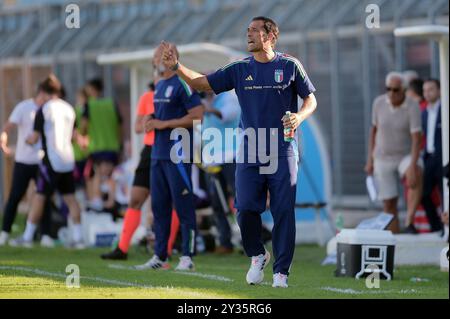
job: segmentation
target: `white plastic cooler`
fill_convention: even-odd
[[[336,276],[343,276],[354,277],[358,279],[371,273],[376,272],[380,272],[380,278],[389,280],[393,279],[394,257],[396,239],[390,231],[380,230],[358,229],[343,229],[337,236],[337,263]]]

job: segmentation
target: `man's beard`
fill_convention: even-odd
[[[260,48],[254,46],[253,48],[248,47],[248,52],[254,53],[257,52],[261,51]]]

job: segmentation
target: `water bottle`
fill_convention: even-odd
[[[59,229],[57,235],[58,239],[58,243],[62,245],[63,246],[67,246],[69,243],[69,231],[68,227],[63,227]]]
[[[206,251],[206,248],[205,243],[203,238],[200,234],[196,236],[196,238],[197,252],[202,253]]]
[[[342,213],[338,213],[336,217],[335,224],[337,232],[338,234],[344,227],[344,219]]]
[[[284,128],[284,141],[289,142],[293,141],[294,140],[295,130],[294,130],[290,128]],[[289,118],[291,114],[290,110],[289,112],[288,110],[285,114],[286,117]]]

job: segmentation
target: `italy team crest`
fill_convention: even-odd
[[[275,70],[274,77],[276,83],[281,83],[283,80],[283,70]]]
[[[173,89],[173,85],[172,87],[171,85],[167,87],[165,91],[165,97],[168,98],[171,96]]]

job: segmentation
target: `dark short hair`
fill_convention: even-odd
[[[148,83],[148,89],[152,91],[155,91],[155,84],[153,80],[152,82]]]
[[[67,96],[67,93],[64,86],[62,84],[61,87],[59,95],[60,99],[65,100]]]
[[[432,78],[428,78],[430,79],[427,79],[423,82],[425,83],[430,82],[435,83],[435,84],[439,90],[440,88],[440,81],[438,79]]]
[[[273,34],[275,39],[274,40],[273,46],[275,46],[275,44],[278,39],[279,34],[279,30],[278,26],[276,22],[270,18],[263,16],[253,17],[252,21],[263,21],[264,25],[263,26],[267,34],[271,33]]]
[[[103,92],[103,88],[104,88],[103,84],[103,80],[100,78],[94,78],[88,81],[88,85],[92,87],[97,91],[99,92]]]
[[[38,91],[53,95],[55,94],[60,95],[61,93],[62,86],[58,78],[54,74],[50,74],[39,84]]]
[[[410,81],[408,89],[409,89],[414,92],[419,96],[422,98],[423,98],[423,85],[424,81],[421,79],[414,79]]]

